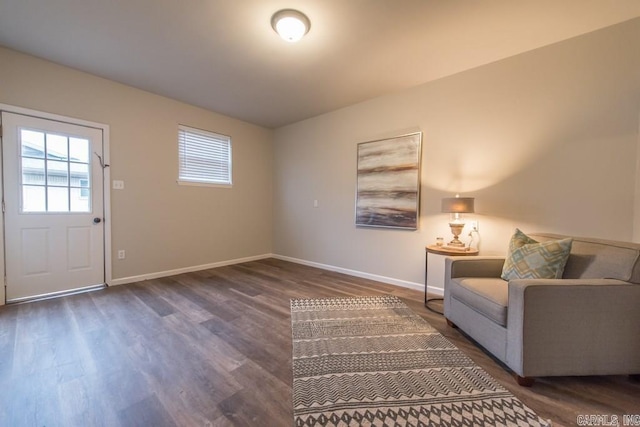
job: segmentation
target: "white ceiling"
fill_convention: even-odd
[[[267,127],[275,128],[391,92],[423,83],[640,16],[640,0],[236,0],[0,0],[0,44],[71,67]],[[290,44],[280,39],[270,27],[270,17],[279,9],[292,7],[303,11],[311,20],[311,30],[299,44]]]

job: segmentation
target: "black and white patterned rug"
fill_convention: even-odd
[[[414,313],[396,296],[314,299],[291,299],[293,345],[293,390],[294,420],[296,426],[549,426],[548,424],[503,387],[423,319]]]

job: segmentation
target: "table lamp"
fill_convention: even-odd
[[[464,248],[465,244],[459,240],[458,236],[461,234],[465,224],[462,218],[461,214],[474,212],[474,198],[466,197],[460,197],[457,194],[456,197],[450,198],[442,198],[442,212],[451,214],[449,225],[454,236],[453,240],[447,245],[454,247]]]

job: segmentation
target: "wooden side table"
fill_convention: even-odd
[[[450,248],[442,246],[434,245],[429,245],[425,247],[425,293],[424,291],[425,306],[432,311],[439,313],[428,306],[428,302],[432,300],[440,300],[443,298],[435,298],[429,299],[427,298],[428,278],[428,264],[429,254],[432,254],[444,256],[474,256],[478,255],[478,250],[474,248],[464,248],[458,249]]]

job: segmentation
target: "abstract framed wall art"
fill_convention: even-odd
[[[396,137],[367,142],[359,143],[357,149],[356,227],[382,227],[408,229],[414,230],[418,228],[420,190],[420,169],[422,134],[419,132]]]

